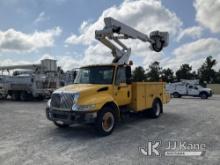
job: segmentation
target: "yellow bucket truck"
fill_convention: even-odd
[[[161,82],[132,82],[131,77],[131,67],[128,62],[131,50],[119,40],[124,39],[138,39],[144,42],[149,42],[152,50],[158,52],[168,45],[168,33],[156,31],[150,33],[150,36],[144,34],[110,17],[104,19],[105,27],[101,30],[97,30],[95,33],[96,39],[112,50],[112,54],[114,58],[112,64],[84,66],[80,68],[76,78],[74,84],[66,86],[55,91],[52,95],[50,100],[47,102],[46,115],[49,120],[53,121],[55,125],[61,128],[67,127],[75,123],[95,123],[95,126],[99,134],[105,136],[111,134],[114,129],[116,122],[119,121],[123,112],[135,112],[146,111],[153,118],[158,118],[163,111],[163,104],[169,102],[170,97],[169,96],[165,89],[165,83]]]

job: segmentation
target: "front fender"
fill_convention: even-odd
[[[113,97],[111,97],[113,96],[107,93],[99,93],[94,95],[84,96],[82,99],[81,97],[78,103],[80,105],[88,105],[95,104],[96,106],[95,111],[97,111],[101,109],[105,104],[111,102],[116,103],[114,104],[118,106],[119,105],[115,102]]]

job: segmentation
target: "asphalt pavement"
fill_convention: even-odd
[[[3,165],[65,165],[96,165],[100,164],[119,165],[123,164],[128,165],[133,165],[176,164],[180,165],[191,164],[195,164],[220,165],[220,95],[214,95],[211,99],[205,100],[189,97],[177,99],[172,99],[171,102],[164,106],[164,113],[159,119],[151,119],[144,117],[140,114],[127,117],[116,127],[112,135],[105,137],[98,137],[92,125],[75,125],[66,129],[57,128],[54,124],[46,119],[45,112],[46,101],[40,102],[28,102],[0,101],[0,164]],[[184,156],[174,150],[169,149],[169,144],[175,145],[175,141],[178,149],[187,145],[195,148],[181,148],[190,151],[202,151],[202,156]],[[165,156],[165,151],[174,151],[180,156]],[[150,153],[149,149],[150,143],[154,147]],[[159,147],[155,145],[159,142]]]

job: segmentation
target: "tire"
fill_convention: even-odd
[[[208,97],[207,93],[203,92],[201,93],[200,94],[200,98],[203,99],[207,99]]]
[[[175,92],[172,94],[174,98],[180,98],[182,96],[177,92]]]
[[[20,95],[20,100],[23,101],[27,101],[28,99],[28,94],[24,91],[25,92],[21,92]]]
[[[69,125],[64,123],[59,123],[56,121],[54,121],[54,123],[57,127],[61,128],[65,128],[69,127]]]
[[[12,93],[12,100],[19,101],[20,100],[20,96],[19,93]]]
[[[113,131],[115,126],[116,120],[115,110],[110,107],[106,107],[102,108],[100,112],[98,114],[97,118],[96,123],[95,123],[98,134],[102,136],[106,136],[110,135]]]
[[[162,106],[161,102],[157,99],[155,100],[154,100],[151,110],[149,112],[149,116],[152,118],[156,118],[160,117],[160,113],[161,114],[163,110],[162,111]]]
[[[39,101],[43,101],[45,98],[42,96],[38,96],[36,99]]]

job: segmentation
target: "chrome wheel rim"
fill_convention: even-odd
[[[102,123],[102,127],[105,132],[109,132],[113,129],[114,123],[114,117],[112,113],[110,112],[108,112],[104,114],[103,117]]]

